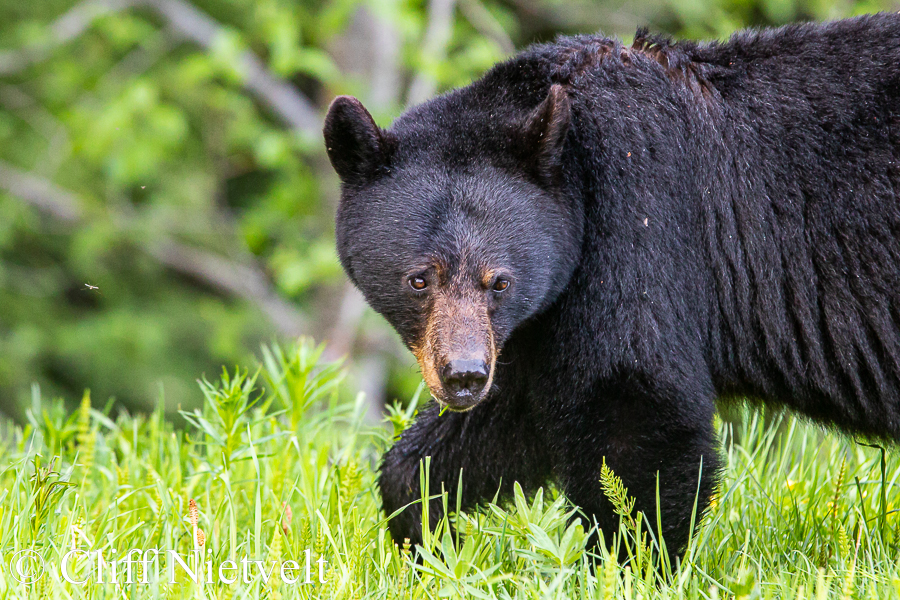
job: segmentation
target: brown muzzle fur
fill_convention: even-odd
[[[463,411],[473,408],[487,395],[492,383],[497,354],[489,312],[484,294],[474,290],[469,292],[452,288],[435,295],[428,315],[424,337],[415,352],[425,380],[433,396],[440,402],[452,410]]]

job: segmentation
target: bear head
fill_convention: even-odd
[[[570,101],[563,86],[552,85],[529,107],[493,106],[465,88],[409,110],[387,130],[381,129],[358,100],[346,96],[335,98],[326,116],[324,133],[329,159],[343,182],[336,222],[337,249],[343,268],[371,306],[391,323],[418,361],[433,397],[452,410],[469,410],[489,395],[502,346],[519,325],[551,305],[568,283],[579,260],[583,217],[564,189],[564,149],[571,118]]]

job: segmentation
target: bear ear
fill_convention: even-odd
[[[358,99],[348,96],[339,96],[333,100],[326,116],[323,131],[328,156],[333,167],[343,182],[351,184],[362,184],[373,176],[379,168],[387,166],[389,158],[390,142],[388,134],[378,127],[369,113]]]
[[[550,184],[554,183],[561,167],[562,149],[569,129],[571,118],[570,102],[565,88],[559,84],[553,84],[543,102],[528,116],[522,129],[522,150],[525,154],[524,159],[527,170],[542,183]]]

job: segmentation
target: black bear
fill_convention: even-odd
[[[879,14],[834,22],[739,32],[723,43],[672,42],[639,31],[632,46],[599,36],[567,37],[531,48],[490,70],[481,80],[410,109],[384,131],[356,99],[341,96],[332,103],[323,128],[328,154],[343,184],[335,231],[342,266],[373,308],[390,322],[416,357],[435,400],[384,456],[379,485],[387,515],[420,498],[420,460],[431,456],[431,490],[445,488],[454,499],[461,469],[465,507],[510,491],[515,480],[530,491],[552,479],[605,532],[619,527],[598,480],[603,460],[622,478],[639,509],[655,515],[658,484],[663,535],[671,550],[685,547],[696,493],[702,511],[713,493],[718,466],[713,401],[733,396],[785,407],[848,432],[889,440],[900,439],[900,14]],[[415,503],[388,524],[396,541],[421,539],[421,508]],[[437,502],[429,511],[434,521],[442,512]]]

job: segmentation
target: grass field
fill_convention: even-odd
[[[35,389],[27,427],[7,427],[0,441],[0,598],[900,598],[898,481],[900,462],[895,454],[833,436],[789,418],[763,418],[749,411],[738,426],[721,425],[726,470],[713,508],[702,519],[681,565],[656,569],[652,535],[634,536],[642,521],[656,527],[656,516],[625,515],[620,532],[603,532],[608,542],[628,544],[635,558],[625,566],[583,548],[584,528],[568,524],[571,507],[554,489],[468,514],[455,514],[456,498],[445,498],[457,534],[446,523],[427,536],[421,562],[414,561],[415,549],[397,548],[388,536],[375,485],[377,458],[413,416],[414,406],[393,409],[385,427],[363,426],[363,402],[343,401],[338,367],[318,364],[318,351],[304,344],[284,351],[276,347],[265,351],[259,368],[223,374],[219,381],[201,383],[203,409],[185,415],[187,427],[177,430],[161,414],[108,416],[108,411],[85,396],[80,409],[68,415],[61,401],[48,401]],[[612,473],[604,481],[624,513],[629,501]],[[129,549],[162,551],[157,578],[151,553],[126,561]]]

